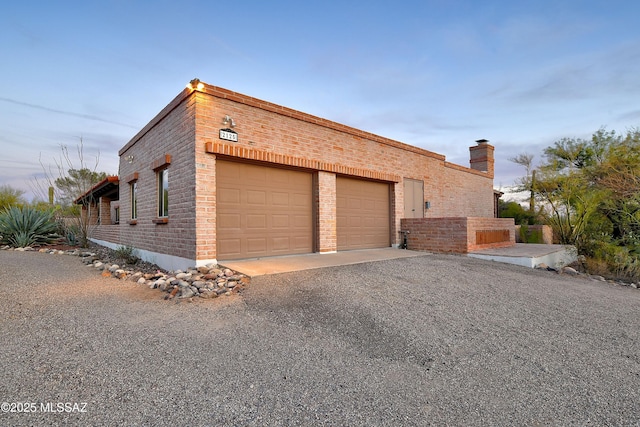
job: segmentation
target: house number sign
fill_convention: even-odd
[[[238,142],[238,134],[234,131],[230,129],[220,129],[219,134],[219,138],[223,140],[233,141],[234,142]]]

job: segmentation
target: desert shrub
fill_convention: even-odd
[[[118,246],[115,250],[115,254],[120,258],[124,259],[126,263],[131,264],[136,264],[140,260],[136,253],[136,249],[130,246]]]
[[[584,267],[589,274],[593,275],[597,275],[605,277],[611,276],[607,262],[601,259],[590,257],[585,257],[584,262]]]
[[[591,242],[589,253],[585,261],[585,269],[591,274],[595,274],[610,278],[632,280],[640,280],[640,259],[635,248],[622,247],[613,242],[599,241],[601,242]]]
[[[45,211],[38,210],[30,207],[11,207],[0,213],[0,241],[5,244],[8,244],[14,247],[24,247],[52,243],[60,237],[57,233],[57,225],[54,218],[54,214],[51,210]]]

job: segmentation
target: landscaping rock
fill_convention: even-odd
[[[250,283],[250,278],[233,270],[210,263],[205,266],[193,267],[186,271],[178,270],[171,272],[161,270],[157,265],[142,261],[138,261],[133,265],[127,265],[128,260],[123,259],[116,251],[102,246],[95,245],[89,250],[62,250],[51,248],[39,248],[37,252],[56,255],[68,255],[80,257],[82,263],[99,271],[101,275],[106,278],[112,277],[148,286],[152,289],[158,289],[162,292],[166,292],[164,299],[174,299],[177,295],[179,300],[193,301],[194,296],[206,299],[216,298],[220,295],[230,295],[241,292],[242,288]],[[37,250],[29,247],[21,248],[15,248],[5,245],[0,250],[12,250],[21,252]]]
[[[179,298],[189,298],[193,297],[196,293],[190,288],[192,287],[185,286],[187,287],[182,287],[181,292]]]
[[[218,294],[214,291],[208,290],[206,290],[200,294],[200,297],[206,299],[217,298],[218,296]]]

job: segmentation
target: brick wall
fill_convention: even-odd
[[[407,238],[407,249],[413,250],[446,253],[466,253],[477,250],[498,247],[506,247],[515,245],[515,230],[513,219],[500,218],[462,217],[445,217],[441,218],[409,218],[401,220],[401,230],[408,231]],[[491,243],[482,243],[478,241],[480,236],[488,238]],[[500,239],[494,239],[497,235]]]
[[[184,98],[179,96],[171,103],[142,130],[120,152],[120,212],[121,244],[132,246],[139,249],[190,259],[196,259],[196,214],[194,204],[196,197],[195,162],[195,107],[196,99],[192,97]],[[168,178],[169,185],[168,196],[169,215],[165,223],[158,219],[158,192],[157,167],[166,167],[169,173]],[[137,182],[137,220],[131,220],[131,195],[130,182]]]
[[[111,224],[107,225],[101,225],[91,228],[90,233],[90,238],[104,241],[113,243],[117,245],[121,245],[120,238],[120,226],[115,224]]]

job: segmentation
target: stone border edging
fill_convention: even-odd
[[[191,268],[186,271],[179,270],[167,272],[160,270],[154,273],[145,273],[141,271],[136,271],[135,267],[122,268],[116,264],[111,264],[101,261],[95,252],[77,249],[64,251],[56,249],[13,248],[4,245],[1,250],[26,251],[34,251],[56,255],[65,255],[78,256],[84,264],[101,272],[102,277],[112,277],[133,282],[147,286],[152,289],[158,289],[166,293],[164,300],[170,300],[175,298],[179,300],[186,299],[190,300],[195,297],[206,299],[216,298],[220,296],[230,296],[235,293],[240,293],[243,288],[250,283],[250,277],[215,264],[209,264],[205,266]]]

